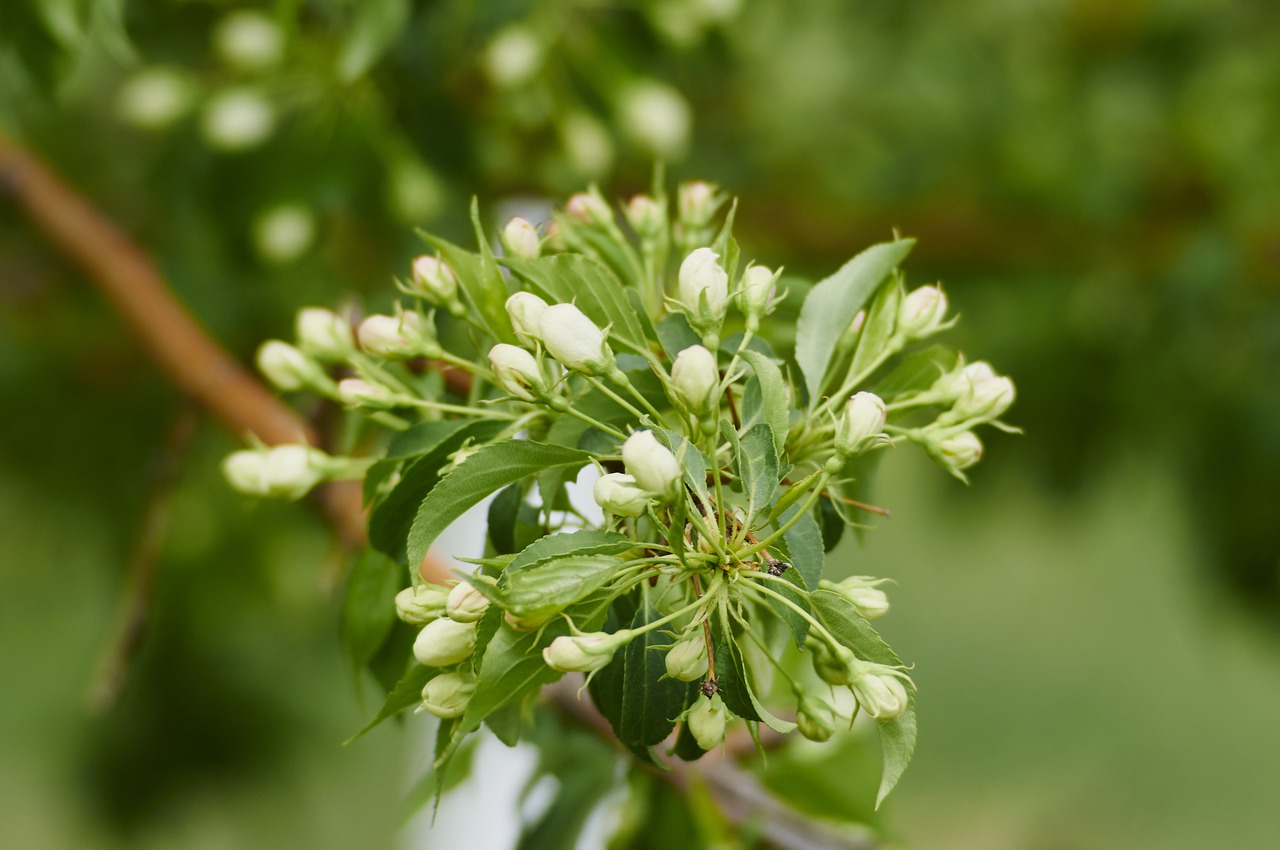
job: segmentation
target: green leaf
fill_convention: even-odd
[[[369,522],[370,542],[375,548],[402,563],[406,562],[406,540],[421,502],[440,482],[439,472],[450,456],[469,439],[484,441],[499,433],[507,424],[504,420],[476,420],[466,422],[428,423],[433,426],[452,426],[422,429],[412,443],[420,452],[405,468],[398,483],[372,510]]]
[[[510,574],[526,570],[533,570],[550,562],[574,555],[617,555],[635,547],[635,542],[625,535],[600,529],[585,529],[558,533],[542,537],[517,554],[506,567],[506,572]]]
[[[355,18],[347,27],[348,35],[343,44],[338,58],[337,69],[338,78],[344,83],[351,83],[363,76],[382,56],[402,31],[409,19],[411,8],[409,0],[364,0],[354,6]]]
[[[779,482],[778,460],[772,427],[766,423],[760,423],[749,429],[738,442],[731,425],[728,430],[734,435],[735,466],[744,491],[748,499],[747,522],[749,528],[752,521],[766,512],[772,506],[774,494]]]
[[[419,564],[438,535],[461,515],[488,495],[527,476],[533,475],[552,467],[579,467],[589,462],[591,455],[576,449],[524,440],[509,440],[483,447],[450,474],[439,480],[420,502],[408,534],[407,552],[410,564]]]
[[[763,421],[771,427],[776,452],[779,456],[783,452],[790,425],[790,416],[785,382],[780,369],[773,359],[756,351],[748,349],[742,352],[741,356],[753,369],[761,392],[762,414]]]
[[[615,557],[606,555],[575,555],[548,561],[536,569],[526,569],[504,574],[505,585],[500,590],[504,607],[513,614],[520,617],[537,618],[557,613],[571,604],[584,598],[609,581],[624,562]]]
[[[526,490],[519,482],[503,489],[490,504],[487,517],[487,528],[489,540],[495,553],[499,555],[513,554],[517,551],[516,540],[516,525]]]
[[[811,513],[807,513],[784,533],[783,537],[792,564],[803,580],[805,587],[816,588],[823,572],[825,553],[821,529]],[[784,523],[797,508],[794,507],[783,516]]]
[[[870,366],[883,352],[886,345],[896,329],[900,305],[904,295],[901,279],[890,275],[878,289],[867,314],[866,320],[858,336],[856,348],[848,371],[850,375],[859,374]]]
[[[942,345],[934,345],[912,353],[903,358],[892,370],[874,385],[874,391],[883,398],[887,400],[899,395],[927,390],[938,377],[955,369],[958,363],[958,358],[955,352]]]
[[[636,637],[623,650],[625,667],[621,722],[615,730],[620,740],[632,748],[656,745],[667,737],[684,708],[691,683],[665,677],[665,650],[672,643],[668,636],[655,629]],[[663,615],[656,609],[646,603],[638,608],[630,628],[639,629]]]
[[[901,661],[865,618],[861,616],[849,601],[840,594],[825,590],[819,590],[809,595],[815,616],[836,639],[862,659],[884,665],[899,666]],[[908,687],[908,706],[897,718],[877,721],[883,755],[884,766],[876,802],[877,807],[897,783],[910,761],[917,740],[916,700],[914,688]]]
[[[466,250],[444,239],[422,232],[422,237],[437,250],[443,260],[457,277],[462,293],[475,309],[473,315],[478,315],[485,329],[496,340],[513,344],[518,343],[505,308],[507,288],[495,264],[490,270],[481,256]]]
[[[760,721],[776,731],[785,734],[797,728],[794,723],[776,717],[765,708],[754,693],[741,651],[733,634],[728,613],[722,608],[720,613],[715,650],[716,675],[720,694],[726,705],[734,714],[749,720]]]
[[[350,743],[366,734],[387,719],[422,701],[422,691],[428,681],[441,671],[435,668],[426,667],[413,661],[395,687],[387,696],[381,708],[372,720],[346,743]]]
[[[643,353],[648,347],[643,325],[636,314],[619,279],[605,266],[592,258],[579,254],[558,254],[534,259],[504,258],[503,263],[552,303],[574,303],[594,322],[603,327],[611,323],[610,340],[622,343],[634,351]]]
[[[341,625],[342,642],[354,673],[358,672],[370,662],[381,648],[397,619],[394,598],[405,582],[399,563],[372,549],[366,549],[352,566],[344,595]]]
[[[802,575],[795,568],[783,572],[782,577],[788,584],[770,581],[761,583],[771,590],[782,595],[805,611],[811,611]],[[773,611],[789,628],[798,649],[803,649],[804,642],[809,630],[809,622],[794,609],[782,602],[771,597],[765,597]]]
[[[832,275],[814,286],[805,299],[797,326],[796,360],[804,374],[810,410],[817,405],[835,347],[840,337],[880,284],[905,258],[915,243],[911,238],[871,246],[856,256]]]
[[[673,362],[680,352],[692,346],[701,344],[701,338],[690,326],[685,316],[681,313],[672,313],[660,320],[656,327],[657,336],[669,360]]]

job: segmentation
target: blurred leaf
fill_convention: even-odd
[[[408,23],[411,10],[410,0],[359,0],[351,4],[354,8],[354,20],[350,23],[347,37],[342,46],[337,62],[338,77],[344,83],[351,83],[363,76],[376,64]]]
[[[341,628],[342,641],[353,671],[357,673],[374,658],[397,620],[394,598],[403,585],[404,577],[399,564],[373,549],[366,549],[352,566],[344,595]]]
[[[350,743],[366,734],[385,720],[398,714],[408,708],[419,704],[422,700],[422,691],[428,681],[441,671],[418,664],[415,659],[394,688],[387,696],[381,708],[370,722],[346,743]]]

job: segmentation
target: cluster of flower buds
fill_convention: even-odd
[[[476,687],[476,678],[468,664],[475,650],[478,623],[490,605],[489,599],[470,582],[461,580],[451,587],[428,584],[420,584],[401,591],[395,598],[397,615],[405,622],[421,629],[413,645],[414,657],[424,666],[443,670],[428,681],[422,692],[422,701],[419,709],[443,718],[454,718],[462,715]]]

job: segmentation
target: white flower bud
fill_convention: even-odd
[[[276,116],[273,106],[260,94],[253,90],[236,88],[215,95],[206,102],[202,115],[201,128],[205,138],[213,147],[228,151],[242,151],[259,145],[271,135],[275,127]]]
[[[830,739],[836,727],[836,716],[831,706],[824,701],[802,694],[798,704],[796,722],[799,731],[806,739],[817,742],[824,742]]]
[[[161,130],[173,124],[190,109],[195,95],[195,87],[184,72],[176,69],[163,67],[151,67],[138,72],[129,78],[121,87],[116,100],[116,109],[122,120],[146,130]]]
[[[621,630],[616,633],[597,632],[584,635],[566,635],[555,638],[550,645],[543,650],[543,657],[548,666],[563,672],[593,672],[602,668],[609,663],[617,649],[632,638],[631,630]]]
[[[527,347],[533,348],[540,339],[539,323],[542,313],[549,307],[544,300],[533,293],[521,291],[514,294],[507,299],[505,306],[518,340]]]
[[[540,615],[526,615],[522,616],[514,614],[510,611],[504,611],[504,619],[508,626],[515,631],[520,632],[528,632],[537,629],[547,622],[554,615],[550,614],[544,616]]]
[[[678,159],[686,152],[692,121],[692,110],[683,96],[673,87],[654,81],[643,81],[628,85],[617,95],[618,123],[623,133],[639,146],[660,159]]]
[[[565,210],[567,215],[585,224],[603,228],[613,224],[613,214],[606,202],[596,194],[579,192],[571,196],[566,203]]]
[[[476,677],[471,672],[448,672],[433,677],[422,690],[422,703],[420,708],[438,717],[448,719],[460,717],[464,712],[476,689]]]
[[[532,402],[548,397],[550,388],[533,355],[523,348],[505,343],[499,343],[490,350],[488,356],[496,381],[500,387],[510,395],[523,401]]]
[[[615,154],[613,139],[608,128],[590,113],[581,109],[574,109],[563,114],[558,125],[562,146],[569,160],[578,173],[587,177],[596,177],[609,171],[613,163]],[[557,250],[562,250],[557,244],[549,241],[549,246],[555,246]]]
[[[360,324],[357,334],[361,349],[376,356],[391,359],[408,359],[420,356],[431,356],[439,351],[428,324],[424,323],[417,312],[407,312],[398,316],[376,315],[369,316]]]
[[[474,623],[482,618],[490,603],[488,599],[468,581],[461,581],[451,589],[446,601],[446,612],[448,617],[458,622],[465,623]]]
[[[607,374],[615,368],[615,359],[602,331],[580,310],[573,304],[556,304],[546,308],[539,317],[539,336],[548,352],[568,369],[590,375]]]
[[[624,443],[621,452],[626,470],[640,487],[668,499],[674,499],[681,491],[682,471],[676,457],[667,447],[660,444],[650,430],[635,431]]]
[[[885,404],[880,397],[872,393],[863,391],[856,394],[848,401],[842,414],[837,420],[834,444],[837,453],[845,455],[853,455],[865,450],[876,441],[876,437],[883,433],[887,415]]]
[[[623,212],[629,224],[643,242],[656,242],[661,239],[667,225],[666,210],[653,198],[646,195],[636,195],[630,199]]]
[[[296,319],[295,330],[299,348],[305,353],[319,360],[329,362],[338,362],[347,359],[355,350],[352,328],[349,322],[332,311],[317,307],[308,307],[299,311]]]
[[[667,653],[664,660],[667,675],[674,679],[690,682],[703,678],[708,673],[708,663],[705,639],[700,633],[677,642]]]
[[[821,587],[839,594],[849,601],[865,619],[871,620],[879,618],[888,612],[890,605],[887,595],[877,586],[886,580],[865,576],[851,576],[837,583],[824,579],[820,580]]]
[[[457,278],[449,266],[434,256],[422,255],[413,260],[411,278],[412,282],[411,293],[434,305],[448,307],[453,305],[457,298]]]
[[[270,17],[260,12],[246,9],[230,13],[219,22],[214,31],[213,38],[215,49],[221,58],[229,65],[240,70],[257,71],[273,67],[282,60],[284,49],[284,36],[279,26]]]
[[[637,517],[642,515],[652,500],[649,492],[637,486],[632,476],[620,473],[608,473],[597,479],[594,485],[593,493],[596,503],[604,510],[619,516]]]
[[[484,53],[484,68],[491,81],[499,88],[514,88],[530,80],[537,72],[543,61],[543,45],[536,35],[528,28],[521,26],[509,26],[498,34],[489,44]]]
[[[963,384],[953,409],[939,418],[940,423],[946,425],[962,422],[988,421],[998,418],[1011,406],[1015,398],[1015,386],[1009,378],[995,374],[989,365],[982,361],[965,367],[961,372]]]
[[[736,302],[739,310],[749,319],[754,319],[758,322],[759,318],[772,312],[775,302],[778,274],[765,267],[753,265],[744,273]]]
[[[426,624],[415,641],[413,651],[419,663],[429,667],[443,667],[459,663],[470,657],[474,650],[476,639],[476,623],[461,623],[444,616]]]
[[[712,750],[723,743],[728,719],[730,714],[718,692],[709,698],[703,697],[697,699],[687,716],[686,721],[689,730],[698,744],[704,750]]]
[[[234,452],[225,459],[222,466],[224,474],[234,489],[248,494],[294,500],[301,498],[316,485],[327,478],[333,460],[320,450],[305,445],[282,445],[265,450],[245,450]]]
[[[500,233],[500,240],[507,256],[525,259],[535,259],[539,257],[541,252],[541,245],[540,238],[534,225],[522,217],[514,217],[507,224]]]
[[[857,661],[852,670],[850,687],[863,711],[875,720],[887,720],[898,716],[908,705],[908,697],[907,690],[896,671],[886,666]]]
[[[672,366],[671,373],[672,384],[681,401],[694,413],[700,415],[711,410],[719,400],[716,394],[720,377],[715,356],[707,349],[700,345],[694,345],[679,352]]]
[[[974,432],[970,431],[964,431],[959,434],[947,437],[936,443],[936,453],[942,464],[955,471],[961,471],[973,466],[980,460],[983,454],[983,445]]]
[[[401,399],[386,387],[355,378],[348,378],[340,381],[337,386],[337,395],[339,400],[349,408],[365,408],[385,410],[397,406]]]
[[[681,223],[689,227],[700,228],[709,224],[721,202],[714,185],[703,181],[694,181],[679,185],[677,204]]]
[[[294,262],[309,250],[315,237],[316,222],[314,213],[306,205],[298,203],[286,203],[268,209],[256,218],[253,227],[253,239],[255,247],[262,259],[273,264],[284,265]]]
[[[728,298],[728,275],[718,262],[719,255],[709,248],[698,248],[691,252],[682,263],[678,275],[678,291],[691,325],[701,331],[718,329],[725,315]]]
[[[953,402],[959,399],[973,384],[983,382],[999,376],[986,361],[977,361],[942,375],[930,386],[928,393],[940,401]]]
[[[917,288],[906,295],[901,304],[898,315],[898,329],[909,341],[921,339],[941,329],[948,309],[948,300],[940,288],[931,285]]]
[[[291,391],[329,386],[330,380],[320,365],[296,347],[279,340],[269,340],[259,348],[256,358],[258,369],[277,388],[284,391]]]
[[[445,615],[446,604],[450,589],[436,585],[423,584],[415,587],[406,588],[398,593],[395,599],[397,615],[402,621],[415,626],[424,626],[428,623]]]

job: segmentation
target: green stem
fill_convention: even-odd
[[[902,348],[902,343],[891,339],[882,353],[863,370],[849,379],[834,393],[814,411],[815,417],[829,410],[832,405],[846,398],[887,360],[898,352]]]
[[[422,399],[406,399],[404,403],[411,406],[440,411],[441,412],[495,419],[516,420],[516,415],[498,413],[465,405],[459,405]]]
[[[585,377],[588,382],[640,420],[645,418],[647,415],[637,408],[621,396],[606,386],[604,383],[594,376],[587,375]]]
[[[580,411],[571,405],[563,410],[578,419],[620,440],[626,440],[626,434],[611,426],[601,422],[587,414]]]
[[[802,507],[798,510],[784,523],[780,525],[778,529],[765,538],[760,540],[749,548],[736,553],[741,560],[753,555],[770,546],[779,539],[792,527],[815,505],[830,478],[830,474],[823,470],[818,476],[818,486],[812,491]]]
[[[810,624],[828,644],[832,649],[838,649],[843,646],[827,631],[823,625],[808,612],[785,596],[770,589],[759,585],[746,584],[742,587],[753,592],[763,594],[779,601],[792,609]]]

